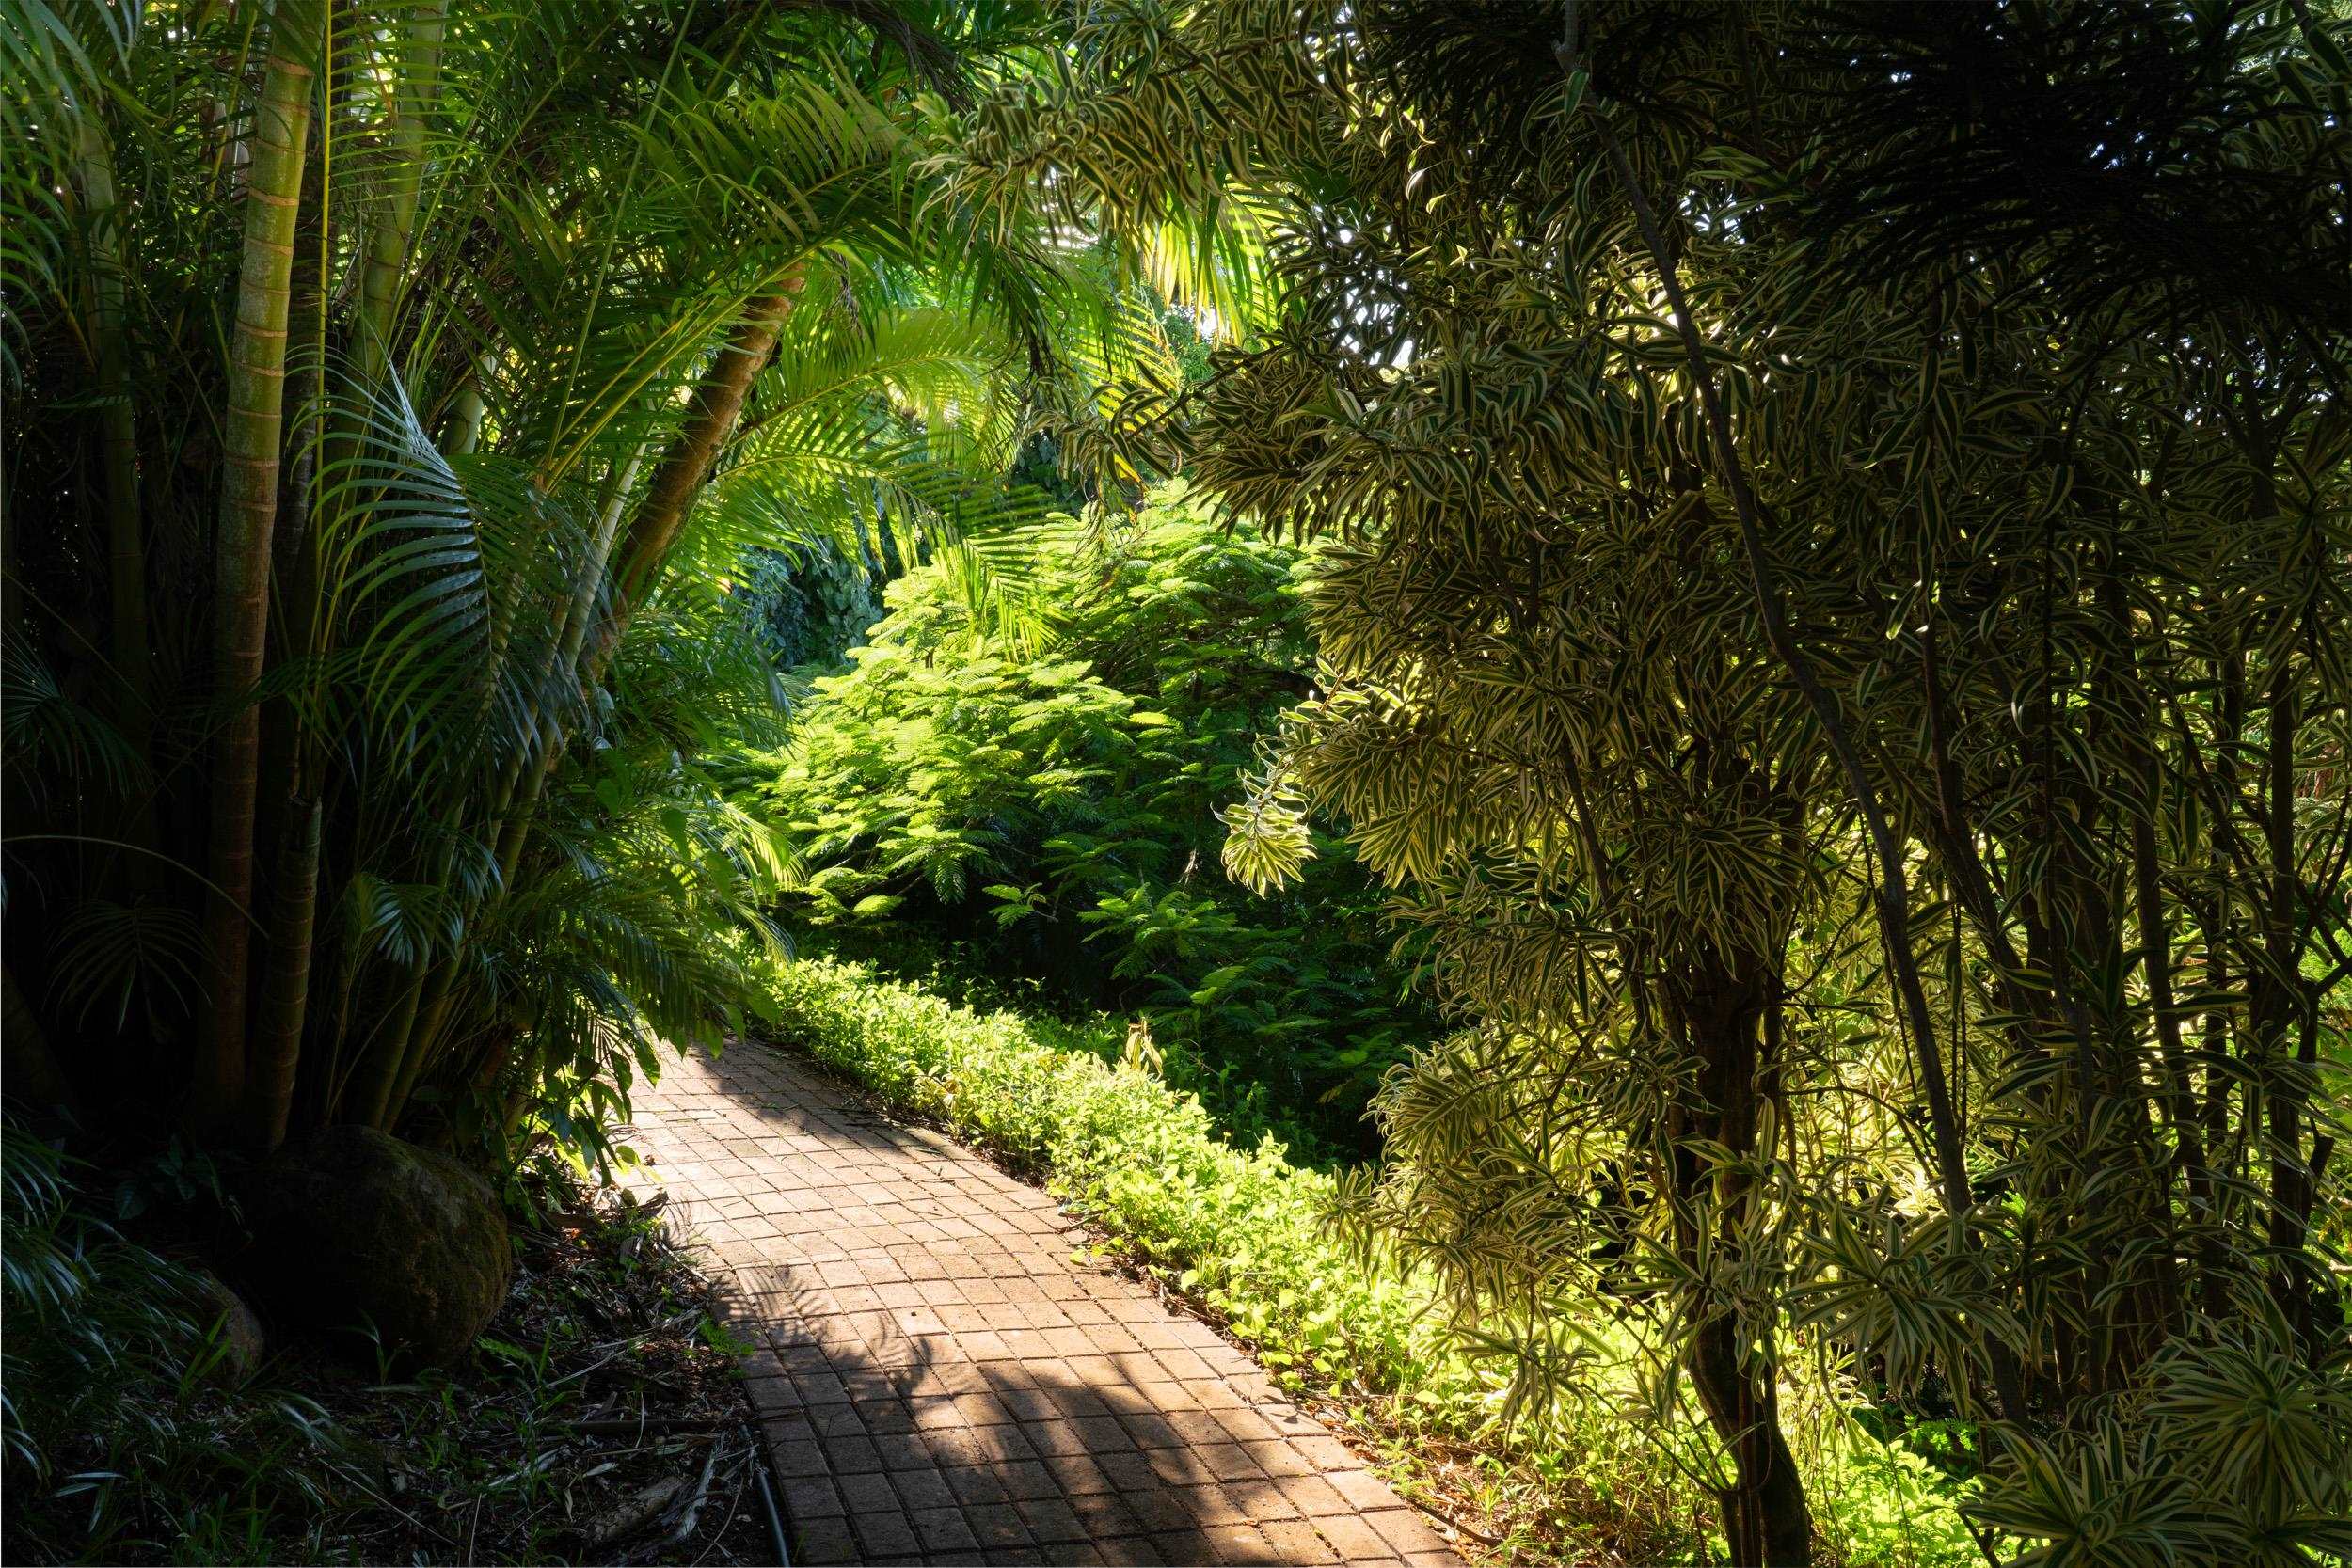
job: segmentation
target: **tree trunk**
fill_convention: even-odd
[[[1927,1117],[1935,1175],[1947,1212],[1963,1239],[1965,1218],[1973,1204],[1961,1133],[1916,958],[1911,947],[1907,843],[1894,829],[1837,695],[1825,687],[1790,625],[1763,537],[1766,515],[1739,454],[1727,408],[1717,387],[1669,247],[1629,158],[1604,119],[1597,122],[1601,142],[1659,278],[1683,347],[1685,363],[1700,402],[1714,466],[1732,500],[1740,546],[1768,646],[1807,703],[1844,774],[1877,863],[1878,885],[1872,901],[1887,969],[1913,1054]],[[2025,1408],[2021,1368],[1997,1338],[1987,1347],[2000,1415],[2016,1419]],[[1559,46],[1563,63],[1581,70],[1571,40]]]
[[[215,750],[208,862],[213,890],[208,902],[210,1037],[198,1058],[189,1114],[198,1126],[220,1126],[235,1112],[245,1079],[249,982],[247,908],[251,900],[261,715],[251,694],[263,670],[273,534],[278,514],[291,265],[321,30],[318,0],[279,0],[255,124],[236,321],[230,343],[224,436],[224,485],[217,536],[215,594],[217,657],[215,697],[225,709]]]
[[[2303,1150],[2303,1119],[2309,1068],[2291,1060],[2289,1036],[2305,1006],[2299,977],[2297,917],[2301,890],[2294,840],[2295,757],[2300,716],[2290,647],[2278,654],[2268,693],[2263,805],[2268,877],[2262,963],[2252,966],[2249,1009],[2255,1056],[2268,1133],[2270,1204],[2267,1231],[2272,1265],[2271,1292],[2287,1323],[2303,1338],[2309,1338],[2320,1269],[2305,1248],[2316,1195]]]
[[[769,358],[803,281],[797,269],[772,293],[751,300],[692,401],[687,419],[657,469],[623,541],[617,535],[635,459],[624,469],[571,602],[559,616],[551,680],[597,680],[634,609],[651,588],[718,453],[735,428],[753,381]],[[430,1067],[430,1056],[454,995],[456,955],[450,956],[417,993],[419,1003],[395,1055],[379,1065],[381,1084],[373,1079],[358,1109],[369,1125],[389,1128]],[[535,807],[564,750],[562,736],[552,736],[526,755],[501,792],[498,858],[511,882]],[[585,677],[576,677],[606,566],[617,552],[611,613]]]
[[[354,1077],[328,1114],[330,1121],[373,1127],[382,1125],[432,970],[420,963],[404,985],[396,1010],[356,1067]]]
[[[1673,1165],[1677,1242],[1685,1262],[1697,1269],[1705,1242],[1720,1257],[1743,1245],[1742,1225],[1755,1200],[1748,1189],[1722,1179],[1693,1145],[1717,1144],[1740,1159],[1756,1153],[1767,1072],[1760,1034],[1774,986],[1771,967],[1756,956],[1702,954],[1669,990],[1669,1008],[1687,1050],[1698,1058],[1696,1091],[1675,1114]],[[1802,1480],[1780,1426],[1775,1370],[1769,1355],[1745,1354],[1746,1327],[1735,1313],[1709,1303],[1698,1314],[1687,1362],[1693,1387],[1718,1440],[1733,1459],[1734,1482],[1718,1495],[1731,1561],[1745,1568],[1807,1568],[1811,1561],[1811,1519]]]
[[[1741,1364],[1736,1325],[1728,1316],[1717,1316],[1697,1327],[1690,1361],[1692,1382],[1711,1426],[1734,1456],[1735,1483],[1718,1496],[1730,1562],[1743,1568],[1804,1568],[1811,1563],[1811,1521],[1801,1476],[1779,1424],[1776,1388],[1769,1376],[1759,1377]]]
[[[652,586],[719,451],[734,429],[753,379],[766,363],[803,282],[797,269],[774,293],[749,300],[743,314],[693,400],[686,422],[652,479],[622,549],[614,594],[614,637]]]

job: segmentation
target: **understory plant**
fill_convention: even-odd
[[[274,1543],[321,1554],[322,1535],[287,1539],[333,1513],[339,1489],[329,1471],[348,1448],[343,1434],[315,1400],[258,1379],[227,1329],[230,1297],[203,1273],[130,1240],[102,1214],[87,1175],[10,1115],[0,1125],[0,1307],[8,1326],[0,1360],[0,1455],[9,1497],[5,1544],[10,1560],[260,1560]]]

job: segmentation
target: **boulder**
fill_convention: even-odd
[[[238,1386],[255,1374],[266,1353],[266,1338],[260,1318],[241,1295],[208,1269],[194,1270],[194,1287],[199,1329],[214,1338],[207,1344],[217,1345],[218,1354],[207,1370],[209,1380],[229,1386]]]
[[[290,1146],[262,1171],[249,1212],[255,1230],[250,1273],[264,1304],[287,1327],[331,1337],[365,1362],[373,1362],[379,1347],[398,1367],[448,1366],[460,1358],[505,1299],[514,1271],[508,1228],[497,1194],[485,1180],[453,1158],[359,1126],[331,1127]]]

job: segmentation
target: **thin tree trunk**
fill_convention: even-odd
[[[372,1127],[381,1127],[432,971],[420,964],[403,989],[400,1004],[371,1049],[356,1068],[358,1076],[341,1098],[340,1116],[334,1108],[327,1113],[331,1121]]]
[[[613,479],[611,491],[571,593],[557,612],[540,689],[552,694],[563,688],[562,701],[569,702],[581,683],[580,659],[615,546],[629,490],[642,461],[643,444]],[[501,782],[493,811],[499,822],[497,858],[503,881],[510,881],[517,865],[532,813],[564,749],[564,737],[557,732],[525,748]]]
[[[2304,1251],[2315,1196],[2303,1153],[2302,1125],[2305,1099],[2301,1074],[2290,1061],[2289,1033],[2304,1007],[2297,966],[2296,915],[2300,900],[2294,830],[2294,755],[2298,737],[2299,706],[2289,649],[2280,652],[2268,692],[2264,807],[2269,879],[2263,960],[2254,968],[2251,1001],[2254,1045],[2269,1137],[2270,1201],[2268,1242],[2273,1263],[2272,1292],[2283,1315],[2299,1335],[2309,1335],[2316,1266]]]
[[[615,579],[613,637],[650,590],[721,448],[733,432],[751,384],[770,356],[803,282],[797,269],[774,293],[752,299],[702,386],[696,391],[686,422],[652,479],[620,553],[621,564]]]
[[[354,345],[356,375],[363,388],[374,388],[388,371],[394,309],[414,227],[425,160],[425,116],[437,96],[445,22],[440,0],[431,0],[411,16],[408,31],[409,51],[392,66],[399,77],[386,109],[391,173],[383,209],[368,231]],[[317,892],[317,804],[300,801],[303,768],[296,767],[291,809],[309,819],[309,854],[280,870],[287,880],[274,938],[280,945],[299,942],[301,954],[274,954],[259,1051],[265,1053],[266,1083],[256,1083],[248,1094],[248,1118],[272,1147],[284,1136],[299,1069]],[[310,615],[316,592],[311,559],[306,554],[294,574],[297,591],[295,652],[313,654]],[[370,1061],[362,1089],[371,1105],[379,1106],[398,1068],[398,1056]],[[348,443],[352,433],[345,428],[336,439]],[[396,1051],[405,1030],[389,1044]]]
[[[303,1046],[311,966],[323,812],[318,802],[294,802],[286,816],[284,837],[275,862],[278,907],[270,927],[270,947],[255,1035],[251,1074],[246,1098],[247,1136],[262,1151],[275,1149],[285,1137]]]
[[[409,1039],[405,1043],[397,1075],[375,1125],[388,1132],[396,1128],[438,1040],[457,994],[457,960],[454,954],[437,969]]]
[[[480,388],[474,381],[469,380],[457,394],[444,448],[452,455],[469,453],[476,449],[486,408],[485,401]]]
[[[1719,1496],[1730,1562],[1744,1568],[1809,1568],[1812,1559],[1810,1513],[1797,1464],[1781,1429],[1775,1386],[1769,1373],[1758,1373],[1742,1365],[1737,1325],[1729,1314],[1719,1314],[1701,1323],[1695,1331],[1690,1362],[1692,1384],[1710,1423],[1734,1458],[1734,1482]]]
[[[1762,1053],[1763,1026],[1777,982],[1769,964],[1754,954],[1728,960],[1713,956],[1690,964],[1667,996],[1668,1013],[1699,1069],[1693,1090],[1675,1108],[1676,1146],[1672,1151],[1677,1240],[1685,1263],[1697,1271],[1704,1236],[1720,1257],[1739,1250],[1756,1196],[1745,1179],[1725,1177],[1693,1145],[1718,1145],[1739,1160],[1756,1154],[1764,1087],[1772,1069]],[[1733,1479],[1718,1497],[1731,1562],[1771,1568],[1809,1568],[1812,1559],[1810,1513],[1801,1475],[1781,1428],[1774,1371],[1769,1361],[1746,1354],[1739,1314],[1712,1300],[1701,1303],[1686,1362],[1699,1403],[1733,1464]]]
[[[1909,931],[1909,893],[1903,844],[1893,830],[1836,695],[1823,687],[1790,626],[1762,537],[1762,510],[1739,457],[1730,423],[1673,261],[1628,153],[1604,120],[1599,122],[1599,136],[1660,278],[1682,342],[1686,365],[1699,396],[1716,467],[1733,501],[1742,549],[1768,643],[1812,709],[1843,769],[1874,851],[1879,876],[1874,904],[1882,944],[1908,1031],[1924,1097],[1941,1197],[1955,1227],[1964,1226],[1972,1200],[1959,1127]],[[2013,1419],[2022,1415],[2022,1381],[2012,1356],[1995,1340],[1989,1348],[2002,1414]],[[1564,65],[1578,71],[1572,0],[1569,32],[1558,50]]]
[[[208,867],[215,887],[208,903],[210,1036],[197,1064],[189,1114],[199,1126],[218,1126],[234,1114],[245,1077],[249,991],[247,907],[251,901],[261,714],[251,696],[264,664],[272,541],[278,514],[291,266],[321,29],[319,0],[279,0],[254,132],[255,150],[246,190],[246,225],[236,322],[230,343],[224,437],[224,482],[215,565],[216,700],[229,710],[220,723],[213,768]]]

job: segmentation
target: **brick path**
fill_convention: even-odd
[[[673,1064],[658,1089],[643,1096],[631,1142],[653,1165],[660,1189],[721,1263],[734,1326],[759,1341],[745,1374],[773,1449],[797,1562],[1377,1563],[1461,1568],[1440,1537],[1321,1427],[1282,1398],[1250,1359],[1126,1278],[1072,1257],[1084,1236],[1049,1198],[937,1132],[890,1124],[786,1056],[740,1045],[715,1064],[699,1055]]]

